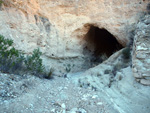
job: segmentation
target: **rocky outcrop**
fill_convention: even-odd
[[[111,111],[111,113],[138,113],[142,112],[145,113],[149,113],[150,109],[148,106],[149,106],[150,102],[150,94],[149,96],[150,91],[150,87],[142,85],[135,81],[135,78],[131,75],[133,75],[131,67],[131,61],[127,62],[127,60],[123,59],[122,52],[124,49],[117,52],[111,56],[105,61],[99,65],[95,67],[89,69],[83,73],[78,73],[70,75],[68,75],[70,78],[75,76],[76,78],[76,82],[75,83],[84,88],[90,88],[94,91],[98,92],[102,92],[100,94],[102,98],[105,98],[116,111],[115,112]],[[143,108],[144,106],[144,110]]]
[[[149,65],[150,65],[149,51],[150,33],[150,26],[149,15],[146,15],[139,23],[138,21],[141,16],[143,16],[143,12],[147,12],[147,8],[148,0],[70,0],[5,0],[0,8],[0,34],[4,35],[5,37],[13,39],[15,45],[13,46],[27,54],[31,54],[33,50],[39,47],[43,54],[42,57],[47,70],[54,67],[56,75],[52,81],[37,78],[33,76],[18,76],[3,74],[0,73],[1,78],[0,87],[0,110],[3,112],[11,111],[18,112],[22,111],[25,112],[32,112],[36,111],[43,112],[58,112],[56,111],[65,112],[87,112],[91,113],[96,112],[125,113],[149,113],[150,109],[150,87],[145,85],[150,85]],[[101,31],[103,30],[109,34],[107,38],[104,36],[99,38],[105,39],[111,37],[115,47],[121,46],[119,51],[116,52],[107,59],[107,56],[103,55],[101,59],[93,58],[93,49],[95,49],[91,42],[96,42],[96,46],[99,44],[97,40],[87,42],[86,38],[91,39],[91,34],[93,34],[98,38],[100,33],[96,34],[97,31]],[[123,56],[123,51],[129,49],[120,49],[128,45],[133,45],[128,41],[134,37],[132,59],[129,58],[130,52],[127,56]],[[132,24],[137,23],[135,34],[130,34],[134,29]],[[3,99],[11,99],[14,98],[17,100],[3,101]],[[102,47],[106,47],[107,43],[106,39],[105,41]],[[95,31],[89,31],[93,26]],[[80,71],[77,73],[67,73],[70,72],[75,72]],[[106,59],[102,64],[98,64]],[[117,38],[114,42],[113,38]],[[116,41],[120,42],[116,45]],[[57,77],[64,75],[64,77]],[[99,96],[95,96],[96,93]]]
[[[125,46],[128,41],[127,28],[130,24],[137,22],[142,12],[146,10],[146,8],[148,1],[134,0],[135,1],[127,0],[124,1],[120,0],[104,0],[97,0],[93,1],[89,0],[43,0],[5,0],[1,7],[0,15],[0,34],[4,35],[5,37],[13,39],[15,44],[14,46],[19,50],[23,50],[26,54],[30,54],[35,48],[39,47],[42,51],[43,55],[44,64],[48,69],[52,67],[60,70],[55,70],[55,72],[65,72],[69,69],[71,71],[77,71],[89,68],[90,66],[91,59],[88,58],[92,55],[89,53],[84,55],[84,49],[86,45],[86,42],[84,38],[91,26],[95,26],[99,28],[104,28],[114,36],[118,41],[121,45]]]
[[[149,69],[150,63],[150,47],[149,43],[150,43],[150,15],[145,15],[147,16],[143,17],[141,21],[137,24],[137,28],[136,28],[134,40],[133,53],[133,63],[132,61],[133,67],[133,74],[137,81],[144,85],[150,85],[150,67]]]

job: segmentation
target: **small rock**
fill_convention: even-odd
[[[89,96],[91,96],[89,94],[85,94],[85,96],[84,94],[82,100],[86,101],[86,99],[87,101]]]
[[[147,80],[150,80],[150,76],[146,77],[143,77]]]
[[[146,58],[146,54],[143,54],[137,53],[136,58],[141,59],[145,59]]]
[[[133,71],[135,74],[137,71],[137,70],[134,66]]]
[[[66,87],[64,87],[64,89],[69,89]]]
[[[67,78],[67,74],[64,74],[63,77],[66,78]]]
[[[136,79],[137,82],[140,82],[140,79]]]
[[[143,22],[148,25],[149,23],[150,25],[150,20],[148,19],[147,21],[147,19]]]
[[[91,97],[94,99],[98,97],[99,96],[95,95]]]
[[[149,65],[150,63],[150,59],[146,59],[146,61]]]
[[[150,86],[150,80],[142,79],[140,81],[141,84],[145,85]]]
[[[54,109],[52,109],[51,112],[54,113],[57,111]]]
[[[103,103],[102,102],[98,102],[97,105],[102,105]]]
[[[56,107],[60,107],[62,106],[58,103],[56,102],[52,105],[58,106]]]
[[[33,104],[29,104],[30,107],[33,107]]]
[[[37,97],[40,99],[41,99],[41,97]]]
[[[149,49],[144,47],[138,46],[137,49],[137,51],[147,50]]]
[[[75,108],[71,109],[72,110],[68,113],[87,113],[84,109],[80,108]]]
[[[63,109],[62,113],[66,113],[65,109],[64,111]]]
[[[150,77],[150,75],[148,74],[142,74],[143,77]]]
[[[64,103],[60,106],[64,109],[66,108],[66,105]]]
[[[136,78],[141,78],[142,76],[138,73],[133,73],[133,76]]]

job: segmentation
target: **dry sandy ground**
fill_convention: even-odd
[[[26,76],[22,77],[17,75],[14,75],[0,74],[0,79],[1,77],[0,84],[0,113],[66,113],[112,113],[109,111],[113,110],[109,104],[102,98],[96,93],[98,92],[91,89],[93,88],[83,88],[71,82],[73,82],[71,78],[57,77],[52,78],[54,79],[49,80],[45,79],[41,79],[33,76]]]
[[[150,113],[150,86],[143,86],[140,84],[136,83],[132,75],[130,66],[119,72],[116,77],[120,74],[124,77],[119,81],[116,79],[112,82],[111,87],[107,84],[107,80],[109,80],[109,75],[105,74],[101,76],[90,75],[87,74],[88,71],[84,72],[69,74],[64,77],[60,77],[54,76],[54,78],[50,80],[45,79],[41,79],[37,77],[29,75],[22,76],[5,74],[0,74],[0,113]],[[91,70],[99,69],[99,67],[96,67]]]

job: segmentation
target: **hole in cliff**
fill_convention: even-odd
[[[87,55],[88,53],[88,59],[89,57],[91,62],[91,63],[98,64],[102,62],[104,60],[105,60],[115,52],[119,50],[124,47],[120,44],[119,44],[115,37],[116,36],[114,36],[109,32],[105,29],[103,28],[101,29],[97,27],[93,26],[91,26],[89,30],[85,36],[85,38],[84,36],[86,42],[84,50],[84,55]],[[90,54],[90,57],[89,56]]]

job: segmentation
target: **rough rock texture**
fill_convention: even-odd
[[[18,112],[25,113],[76,113],[100,113],[98,112],[105,113],[118,113],[113,108],[107,101],[103,100],[100,95],[97,95],[97,92],[92,90],[91,88],[87,89],[79,87],[74,84],[73,83],[71,79],[61,77],[57,77],[55,76],[53,80],[40,79],[34,76],[28,75],[23,76],[4,74],[0,73],[0,109],[1,113],[5,113],[3,112],[10,113]]]
[[[4,0],[4,4],[1,6],[0,17],[0,34],[2,34],[8,38],[12,38],[15,43],[15,47],[20,50],[22,50],[29,55],[35,48],[39,47],[43,53],[44,65],[46,65],[47,69],[51,67],[60,69],[55,72],[64,72],[67,68],[71,68],[68,70],[74,71],[86,69],[90,67],[88,58],[83,53],[84,48],[85,46],[85,42],[84,37],[90,28],[91,24],[98,27],[107,29],[110,33],[114,35],[119,42],[124,46],[125,46],[128,41],[127,32],[127,26],[131,25],[132,23],[136,23],[141,13],[146,10],[146,8],[148,1],[146,0],[110,0],[58,0]]]
[[[98,65],[85,71],[84,70],[92,66],[91,60],[89,57],[93,55],[88,51],[84,52],[87,42],[85,41],[85,37],[91,26],[95,26],[97,28],[104,28],[114,36],[122,46],[126,46],[128,42],[130,28],[135,23],[136,23],[141,16],[146,10],[149,0],[72,0],[3,0],[4,2],[0,8],[0,34],[4,35],[5,37],[13,39],[15,44],[14,46],[18,49],[23,51],[27,54],[30,54],[35,48],[39,47],[43,53],[44,65],[48,68],[53,67],[57,75],[64,75],[64,78],[62,77],[55,76],[53,80],[40,79],[33,76],[26,76],[22,77],[16,75],[0,74],[0,112],[20,112],[27,113],[32,112],[71,113],[79,112],[84,113],[129,113],[149,113],[150,109],[150,86],[144,86],[135,81],[136,80],[145,85],[150,85],[149,67],[150,63],[149,52],[150,35],[150,22],[149,20],[150,16],[145,16],[138,24],[136,29],[133,49],[132,62],[131,59],[125,59],[122,53],[125,49],[120,50],[112,55],[105,61]],[[77,73],[72,73],[64,74],[65,70],[67,72],[80,71]],[[106,59],[104,55],[102,59]]]
[[[149,105],[150,105],[150,86],[144,86],[136,82],[134,77],[133,77],[130,65],[131,65],[131,62],[123,61],[122,56],[122,50],[114,54],[107,60],[101,64],[84,72],[70,73],[63,77],[54,76],[54,79],[48,80],[44,79],[40,79],[34,76],[28,75],[23,76],[4,74],[0,73],[0,112],[15,112],[28,113],[32,112],[41,113],[101,113],[149,113],[150,109]]]
[[[137,28],[136,28],[134,40],[133,53],[133,59],[132,57],[133,61],[132,63],[133,65],[133,74],[137,81],[143,84],[144,85],[150,85],[150,70],[149,65],[150,67],[150,55],[149,57],[150,53],[150,15],[146,15],[146,16],[142,18],[140,22],[137,24]]]
[[[85,88],[92,87],[90,88],[94,90],[99,92],[97,92],[98,95],[102,95],[100,96],[108,101],[107,102],[117,111],[112,111],[109,113],[149,113],[150,109],[149,104],[150,106],[150,87],[148,86],[144,86],[135,81],[135,79],[133,76],[130,60],[127,64],[126,62],[128,61],[123,61],[122,56],[122,50],[118,51],[120,52],[117,52],[113,55],[107,60],[101,64],[93,68],[91,68],[76,78],[76,83]],[[72,76],[74,75],[69,75]]]

